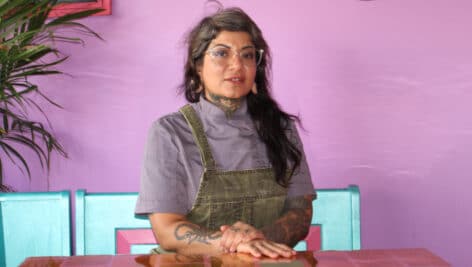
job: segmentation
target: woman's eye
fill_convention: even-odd
[[[242,58],[249,59],[254,59],[255,57],[255,53],[253,52],[246,52],[242,53]]]
[[[217,50],[214,50],[213,53],[214,56],[217,57],[223,58],[228,56],[228,54],[227,50],[221,49]]]

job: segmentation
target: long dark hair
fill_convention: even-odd
[[[188,47],[183,83],[180,87],[186,98],[191,103],[198,102],[202,93],[198,91],[201,85],[201,81],[196,68],[201,65],[206,51],[211,41],[222,31],[236,31],[247,32],[251,37],[256,49],[263,49],[264,53],[260,64],[257,68],[255,81],[257,86],[257,95],[250,92],[247,96],[247,102],[249,114],[254,122],[259,136],[266,146],[269,160],[274,170],[277,183],[284,187],[288,187],[291,177],[300,164],[302,154],[295,144],[290,141],[287,135],[292,123],[299,122],[299,117],[283,112],[270,95],[271,58],[269,48],[259,28],[251,18],[240,8],[229,8],[220,10],[214,14],[203,18],[189,33],[186,40]]]

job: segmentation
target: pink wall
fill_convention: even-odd
[[[472,203],[472,196],[469,192],[472,154],[472,52],[471,18],[472,2],[465,0],[397,0],[393,1],[319,0],[277,1],[227,1],[223,4],[241,6],[258,22],[271,46],[274,58],[274,95],[287,111],[301,115],[307,131],[302,135],[316,187],[344,187],[350,184],[358,184],[361,190],[362,210],[362,235],[364,248],[426,247],[457,266],[465,266],[471,262],[465,250],[471,239],[472,212],[466,203]],[[141,158],[147,130],[153,120],[176,109],[185,102],[174,90],[180,81],[183,59],[182,36],[205,12],[204,1],[115,1],[112,16],[91,18],[83,21],[102,34],[106,41],[89,40],[85,48],[62,45],[62,49],[72,57],[60,68],[73,75],[51,78],[42,82],[49,95],[64,106],[64,110],[51,109],[51,119],[70,156],[69,160],[55,159],[50,177],[50,190],[85,188],[89,191],[138,191]],[[36,172],[31,182],[10,170],[7,181],[21,191],[47,190],[44,173]]]

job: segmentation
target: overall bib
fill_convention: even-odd
[[[220,171],[216,169],[216,164],[212,154],[201,122],[192,106],[188,104],[180,109],[190,128],[201,155],[203,166],[204,168],[196,198],[191,210],[186,216],[189,221],[196,224],[211,230],[219,230],[220,225],[232,225],[238,220],[253,226],[258,229],[272,223],[281,216],[287,193],[287,189],[277,184],[272,168],[264,168],[243,170],[227,171]],[[162,248],[155,252],[163,253]]]

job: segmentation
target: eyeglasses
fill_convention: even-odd
[[[228,66],[231,60],[236,54],[240,59],[243,65],[247,67],[257,67],[261,63],[264,50],[262,49],[257,50],[253,47],[245,48],[239,51],[235,51],[235,50],[228,47],[222,46],[217,46],[205,51],[212,59],[215,63],[221,66]]]

